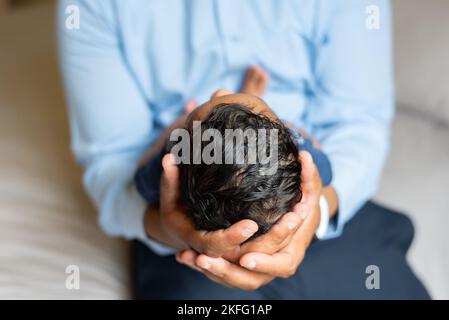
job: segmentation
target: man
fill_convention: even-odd
[[[151,298],[418,298],[428,296],[405,262],[405,253],[411,240],[412,229],[407,220],[367,201],[373,196],[388,149],[389,127],[393,112],[393,92],[389,9],[388,1],[375,1],[381,12],[380,30],[371,30],[366,27],[366,7],[374,1],[356,0],[243,1],[239,0],[169,1],[74,0],[61,2],[58,23],[62,67],[69,104],[74,153],[86,169],[84,179],[85,187],[99,208],[101,226],[108,234],[136,240],[136,264],[137,296]],[[257,230],[253,221],[243,220],[227,229],[209,233],[194,230],[179,204],[178,173],[169,156],[165,156],[159,207],[148,207],[131,182],[139,160],[162,131],[181,116],[188,100],[206,101],[212,92],[222,87],[234,91],[240,86],[245,70],[251,65],[259,65],[270,74],[270,83],[264,98],[280,118],[299,125],[317,139],[330,159],[334,175],[332,186],[323,192],[313,163],[307,154],[302,156],[304,198],[292,214],[288,214],[268,233],[257,240],[244,243]],[[383,279],[390,279],[381,290],[371,291],[365,287],[365,268],[370,264],[379,265]],[[65,28],[65,7],[74,3],[80,10],[80,29]],[[327,228],[322,240],[309,246],[319,224]],[[175,251],[178,263],[171,256]]]

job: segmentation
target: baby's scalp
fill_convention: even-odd
[[[300,180],[301,166],[298,157],[298,150],[290,135],[290,131],[276,118],[255,112],[253,107],[235,103],[231,104],[222,103],[209,109],[207,116],[201,122],[200,132],[203,136],[200,141],[200,152],[194,150],[195,135],[193,131],[194,126],[187,126],[189,145],[181,149],[173,140],[169,148],[179,161],[181,189],[188,211],[196,227],[203,230],[214,230],[225,228],[242,219],[251,219],[258,223],[259,229],[257,236],[266,232],[301,199]],[[221,162],[202,161],[202,157],[209,151],[218,160],[217,153],[222,153]],[[255,151],[260,154],[264,154],[266,161],[254,156]],[[226,161],[231,153],[235,155],[232,162]],[[220,133],[220,138],[211,134],[212,130]],[[257,159],[253,163],[248,159]],[[271,170],[274,166],[274,162],[277,170]],[[230,129],[233,133],[230,139]],[[247,134],[252,131],[256,134]],[[238,157],[237,153],[243,156]]]

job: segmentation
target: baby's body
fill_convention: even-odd
[[[198,229],[210,231],[225,228],[239,220],[248,218],[258,222],[259,230],[256,236],[266,232],[284,214],[290,211],[294,205],[301,199],[300,178],[301,167],[298,158],[298,152],[304,150],[310,153],[317,167],[324,186],[329,184],[332,177],[330,162],[314,141],[299,130],[282,123],[262,100],[253,98],[262,96],[268,83],[268,75],[259,67],[251,67],[247,72],[239,95],[230,94],[223,98],[213,97],[210,101],[198,108],[185,122],[184,127],[191,127],[192,120],[200,120],[206,125],[206,129],[226,129],[255,128],[275,129],[280,132],[280,142],[275,147],[279,149],[280,171],[271,177],[258,174],[261,165],[195,164],[180,164],[182,193],[193,222]],[[138,191],[151,205],[159,202],[160,177],[162,173],[162,156],[169,151],[166,144],[147,159],[134,176]],[[223,153],[230,151],[224,148]]]

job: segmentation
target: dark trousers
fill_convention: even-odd
[[[413,238],[414,230],[410,219],[404,215],[382,207],[369,201],[346,226],[343,233],[339,238],[325,241],[316,241],[309,248],[303,261],[295,275],[287,279],[277,279],[256,291],[247,291],[226,288],[214,283],[203,275],[176,262],[173,256],[162,257],[155,254],[140,242],[135,242],[134,248],[135,268],[135,297],[139,299],[429,299],[428,293],[411,269],[406,260],[406,254]],[[378,276],[378,289],[368,285],[376,282],[371,278]],[[374,273],[366,267],[375,265]]]

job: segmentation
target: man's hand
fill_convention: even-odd
[[[179,249],[185,249],[192,248],[199,252],[205,253],[213,257],[217,257],[222,256],[226,253],[239,251],[240,245],[253,235],[258,229],[257,224],[253,221],[248,219],[240,221],[226,229],[219,230],[212,232],[202,231],[196,230],[191,221],[188,217],[180,199],[179,188],[179,170],[174,161],[174,155],[168,154],[164,156],[162,164],[164,169],[161,179],[161,196],[159,208],[149,208],[145,216],[145,228],[148,234],[153,238],[172,247]]]
[[[211,256],[221,256],[225,253],[238,252],[241,243],[245,241],[253,235],[257,231],[258,227],[254,221],[248,220],[240,221],[229,228],[213,232],[199,231],[195,229],[191,221],[187,216],[185,209],[181,202],[179,191],[179,169],[174,163],[172,155],[166,155],[163,159],[163,166],[164,170],[161,179],[161,192],[160,207],[151,207],[146,211],[144,224],[147,234],[153,238],[174,248],[181,249],[193,248],[199,252],[203,252]],[[151,155],[162,148],[170,133],[174,129],[182,126],[186,119],[186,117],[198,106],[194,100],[190,100],[186,105],[183,115],[172,125],[166,129],[158,140],[141,162],[145,163]]]
[[[309,153],[301,151],[300,156],[302,167],[302,181],[303,199],[294,207],[294,212],[286,214],[268,233],[239,247],[237,251],[241,254],[238,263],[232,263],[224,257],[212,257],[206,254],[200,254],[190,249],[181,252],[176,255],[178,261],[204,273],[212,280],[226,286],[239,288],[247,290],[254,290],[268,283],[275,277],[288,277],[294,274],[301,262],[319,224],[320,215],[319,198],[322,192],[322,187],[318,172]],[[291,224],[296,219],[305,219],[303,223]]]

